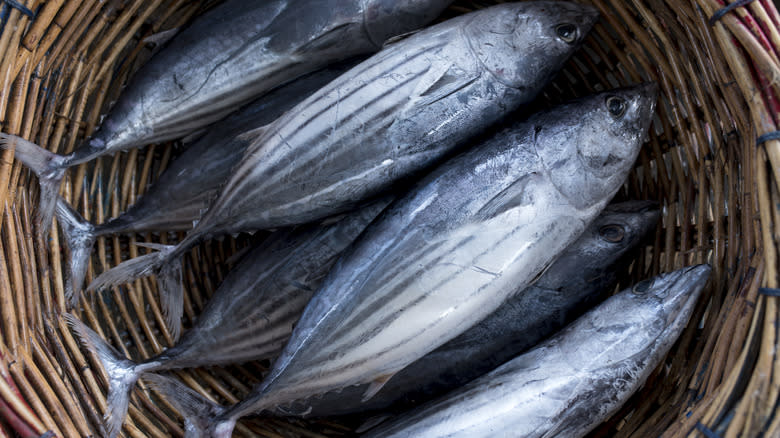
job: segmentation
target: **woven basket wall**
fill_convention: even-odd
[[[780,142],[771,135],[780,123],[780,16],[771,0],[757,0],[727,12],[715,24],[708,21],[723,5],[721,0],[593,0],[603,17],[581,49],[542,97],[550,103],[612,87],[654,79],[663,89],[652,133],[620,198],[655,199],[663,204],[663,218],[653,242],[639,257],[623,282],[696,263],[711,262],[714,274],[692,322],[661,367],[621,411],[594,432],[596,436],[780,436],[780,416],[774,414],[780,392],[780,360],[776,355],[778,298],[769,296],[778,285],[778,245],[780,241]],[[20,135],[53,151],[68,152],[93,131],[129,76],[153,53],[145,37],[185,24],[214,2],[178,0],[5,0],[0,2],[0,131]],[[105,404],[105,375],[98,361],[80,347],[59,314],[65,310],[64,283],[66,253],[56,223],[47,242],[37,238],[31,222],[37,202],[37,180],[6,151],[0,161],[0,436],[38,436],[50,430],[59,437],[97,436]],[[156,178],[178,151],[175,142],[109,156],[70,170],[61,193],[86,217],[99,223],[125,210]],[[76,314],[127,355],[140,360],[172,345],[157,302],[154,279],[146,278],[101,295],[83,297]],[[242,237],[206,243],[191,252],[186,269],[185,327],[198,313],[230,267],[227,260],[250,241]],[[141,381],[134,393],[123,433],[135,437],[182,436],[181,420],[176,411]],[[257,382],[268,363],[177,372],[188,384],[221,403],[236,403]],[[349,435],[361,418],[314,421],[253,418],[240,422],[235,436],[309,437]],[[164,235],[101,237],[95,247],[87,280],[141,251],[134,241],[174,241],[182,236]],[[451,16],[491,3],[459,1],[444,15]]]

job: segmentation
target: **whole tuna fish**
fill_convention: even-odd
[[[464,331],[497,309],[513,292],[530,284],[560,253],[580,236],[619,188],[633,164],[652,118],[657,87],[652,84],[600,94],[538,114],[523,123],[516,124],[462,155],[452,159],[427,176],[411,193],[393,204],[368,227],[357,241],[344,253],[307,306],[290,339],[267,377],[247,398],[208,420],[191,420],[192,425],[206,425],[206,436],[228,437],[240,417],[353,385],[371,383],[363,398],[368,401],[394,374]]]
[[[129,232],[190,230],[207,208],[229,176],[231,170],[242,157],[246,148],[258,134],[257,129],[273,121],[286,111],[356,63],[352,61],[333,66],[305,76],[273,90],[224,121],[214,125],[209,131],[181,154],[140,199],[122,214],[99,225],[94,225],[84,219],[62,199],[58,201],[56,213],[70,251],[70,280],[66,286],[72,306],[76,304],[86,271],[88,261],[95,239],[101,236]]]
[[[38,175],[41,188],[39,218],[42,231],[48,230],[61,181],[67,168],[109,153],[184,136],[220,119],[238,107],[284,83],[336,61],[378,51],[386,39],[421,27],[433,20],[450,4],[451,0],[230,0],[198,18],[139,70],[94,136],[73,153],[62,156],[19,142],[0,141],[0,147],[17,147],[16,157]]]
[[[367,437],[471,438],[505,436],[522,437],[581,437],[610,416],[638,389],[666,355],[686,326],[711,270],[708,265],[698,265],[658,276],[642,282],[612,297],[583,316],[551,339],[462,388],[369,433]]]
[[[553,334],[614,288],[618,272],[624,270],[623,255],[637,246],[644,237],[655,230],[660,213],[654,201],[632,201],[608,206],[577,241],[567,248],[534,285],[516,293],[489,316],[457,337],[416,361],[393,376],[372,399],[361,402],[366,386],[356,386],[307,400],[288,412],[307,412],[308,416],[339,415],[362,411],[383,409],[395,404],[402,405],[416,404],[459,387],[488,372]]]
[[[251,251],[237,267],[226,277],[192,327],[175,346],[140,363],[128,360],[72,315],[67,315],[67,319],[79,334],[85,345],[97,354],[109,376],[108,408],[105,416],[109,435],[114,436],[118,433],[127,411],[130,392],[140,375],[149,372],[191,367],[232,364],[274,357],[281,351],[309,299],[339,255],[391,201],[387,198],[375,202],[327,227],[316,224],[297,230],[276,232],[258,247]]]
[[[177,333],[182,311],[181,256],[201,240],[221,234],[305,223],[348,210],[358,201],[377,194],[399,180],[431,166],[467,139],[519,106],[530,101],[579,44],[597,17],[592,8],[565,2],[526,2],[499,5],[463,15],[426,29],[397,42],[348,71],[268,126],[264,134],[249,146],[247,153],[202,219],[178,246],[162,248],[160,252],[132,259],[100,275],[88,289],[126,283],[142,275],[155,274],[160,285],[162,305],[173,333]]]

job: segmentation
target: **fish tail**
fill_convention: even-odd
[[[157,275],[161,305],[168,327],[174,340],[178,340],[181,333],[181,319],[183,311],[182,263],[180,250],[179,246],[147,243],[138,243],[136,245],[157,249],[157,252],[147,254],[128,260],[101,274],[91,282],[86,290],[91,291],[124,284],[144,276]]]
[[[181,320],[183,313],[183,297],[184,293],[183,288],[182,259],[180,256],[170,260],[162,266],[157,276],[158,286],[160,297],[162,310],[167,324],[171,332],[173,339],[178,340],[182,330],[182,325]]]
[[[56,215],[70,251],[70,281],[66,283],[66,296],[72,308],[78,304],[80,292],[82,288],[92,247],[96,239],[95,226],[85,219],[62,198],[58,197],[56,208]]]
[[[40,197],[39,206],[35,220],[39,234],[44,235],[49,231],[57,200],[57,196],[69,162],[69,157],[53,153],[31,142],[20,137],[0,132],[0,149],[15,150],[14,157],[20,161],[38,176],[40,189]]]
[[[118,435],[128,410],[130,394],[139,376],[143,371],[143,364],[138,364],[123,357],[119,352],[106,342],[96,333],[73,315],[65,313],[65,317],[67,322],[80,338],[83,345],[99,358],[108,376],[109,386],[107,398],[107,410],[104,416],[104,435],[112,438]]]
[[[220,418],[227,408],[214,403],[174,378],[158,374],[150,374],[144,377],[151,387],[162,394],[184,418],[185,424],[185,436],[192,437],[229,438],[235,425],[235,420],[230,419],[226,420]]]

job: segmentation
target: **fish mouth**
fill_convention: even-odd
[[[580,4],[581,12],[584,18],[583,22],[592,26],[597,22],[600,17],[600,12],[596,7],[589,5]]]
[[[654,82],[648,82],[637,85],[635,88],[638,92],[639,96],[638,102],[639,108],[639,127],[644,134],[644,139],[646,142],[649,138],[649,130],[655,111],[660,90],[658,84]]]
[[[600,18],[600,14],[597,8],[589,5],[581,5],[581,4],[577,6],[580,8],[580,15],[579,20],[582,26],[582,34],[579,41],[581,41],[585,38],[595,24]]]
[[[669,285],[667,290],[675,292],[664,298],[664,306],[670,309],[667,321],[667,331],[675,327],[686,324],[700,295],[706,284],[712,270],[709,264],[701,264],[680,269],[675,272],[679,277]]]

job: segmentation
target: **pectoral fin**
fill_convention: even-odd
[[[337,25],[318,36],[314,39],[302,45],[296,50],[296,54],[304,56],[312,53],[316,53],[336,48],[353,37],[354,28],[361,26],[355,22],[348,22]]]
[[[146,44],[153,44],[159,47],[167,43],[180,31],[180,27],[174,27],[176,28],[169,29],[155,33],[144,38],[143,41]]]
[[[387,414],[379,414],[381,415],[374,416],[363,422],[355,431],[356,433],[361,434],[375,427],[389,419],[393,418],[393,415]]]
[[[246,131],[238,135],[237,138],[244,141],[251,142],[258,138],[262,136],[267,129],[268,124],[260,127]]]
[[[379,392],[384,385],[396,374],[393,372],[379,377],[373,381],[371,383],[365,392],[363,396],[361,401],[366,402]]]
[[[502,213],[515,207],[527,204],[534,201],[528,195],[527,186],[535,179],[535,174],[532,173],[517,180],[496,195],[481,208],[478,213],[478,217],[484,219],[494,217]]]
[[[391,45],[395,44],[419,32],[422,29],[418,29],[388,38],[382,45],[382,49],[384,49]]]
[[[414,94],[420,97],[416,106],[424,106],[432,104],[453,94],[467,87],[478,78],[478,74],[470,73],[462,69],[451,63],[440,63],[433,67],[423,78],[418,85]]]

